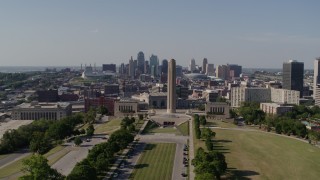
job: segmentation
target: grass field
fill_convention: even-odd
[[[179,125],[178,128],[182,134],[182,135],[187,136],[189,135],[189,122],[187,122],[189,121],[185,122]]]
[[[116,130],[120,128],[121,119],[113,119],[109,121],[103,124],[102,124],[95,129],[95,133],[105,133],[110,134]]]
[[[148,132],[151,133],[166,133],[180,135],[182,134],[175,128],[171,127],[167,127],[163,128],[160,127],[152,129]]]
[[[246,178],[255,179],[319,179],[320,175],[320,149],[303,142],[289,138],[261,132],[248,132],[232,130],[221,130],[215,129],[216,135],[214,146],[215,144],[215,149],[225,153],[226,158],[229,168],[230,176],[246,179]]]
[[[148,144],[145,149],[139,160],[138,164],[136,165],[133,173],[131,178],[129,179],[142,180],[171,180],[173,168],[176,145],[171,143],[159,143],[155,144]]]

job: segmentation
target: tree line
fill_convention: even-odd
[[[305,119],[309,117],[320,117],[320,108],[317,106],[313,106],[312,108],[302,105],[294,105],[292,111],[286,113],[282,115],[266,115],[259,107],[259,103],[251,102],[244,102],[242,106],[235,111],[238,116],[242,116],[244,119],[246,124],[250,124],[259,125],[260,129],[263,125],[268,132],[274,129],[276,133],[281,134],[291,135],[295,135],[302,138],[308,138],[308,132],[305,125],[301,121],[301,119]]]
[[[109,169],[116,159],[115,158],[115,154],[120,151],[126,148],[129,143],[133,142],[134,137],[127,129],[121,129],[116,131],[112,134],[107,142],[96,145],[89,151],[87,158],[76,164],[74,168],[67,178],[69,180],[76,180],[80,179],[85,180],[94,180],[98,178],[98,176],[102,176],[104,172],[108,171]]]
[[[199,116],[198,114],[195,114],[193,120],[194,118],[194,125],[196,138],[205,140],[205,143],[207,148],[209,152],[205,152],[203,148],[198,148],[196,154],[195,159],[192,160],[192,164],[195,168],[194,171],[196,174],[195,180],[199,180],[216,179],[220,179],[221,175],[225,172],[227,168],[227,164],[225,160],[225,156],[220,152],[216,151],[214,151],[214,148],[212,139],[217,134],[210,129],[208,128],[201,128],[200,130],[200,125],[206,126],[206,119],[204,115]]]
[[[47,151],[51,149],[54,144],[57,144],[65,138],[69,136],[75,135],[79,135],[80,133],[84,133],[83,131],[75,130],[75,127],[83,122],[83,114],[76,114],[71,116],[64,118],[58,121],[42,120],[33,121],[31,124],[21,126],[17,129],[9,130],[5,132],[1,140],[0,145],[0,154],[4,154],[11,153],[17,150],[22,148],[29,147],[32,152],[36,152],[42,154],[46,153]]]

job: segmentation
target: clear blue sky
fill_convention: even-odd
[[[247,0],[223,0],[219,1],[211,0],[190,1],[184,0],[126,0],[49,0],[5,0],[0,2],[0,66],[19,65],[46,66],[92,64],[114,63],[119,64],[123,62],[127,63],[130,56],[136,57],[139,50],[143,51],[147,59],[152,54],[158,55],[160,60],[174,58],[178,64],[186,66],[192,58],[196,58],[196,63],[200,64],[205,56],[210,63],[219,64],[233,63],[240,64],[244,67],[282,68],[282,63],[290,59],[294,59],[305,62],[305,68],[313,68],[312,64],[315,57],[320,56],[320,39],[319,0],[298,1],[294,0],[271,0],[267,1]]]

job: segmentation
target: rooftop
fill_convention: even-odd
[[[31,103],[24,103],[20,105],[16,106],[16,108],[44,108],[51,109],[61,107],[61,108],[65,108],[69,105],[71,104],[66,102],[49,103],[43,103],[33,102]]]

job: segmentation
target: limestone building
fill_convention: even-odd
[[[71,115],[72,111],[72,108],[70,103],[65,103],[67,102],[61,103],[62,102],[54,103],[43,103],[33,102],[31,103],[24,103],[15,107],[12,112],[12,119],[15,120],[37,120],[41,119],[54,120],[59,120],[67,116]]]
[[[260,109],[267,114],[280,115],[282,115],[286,113],[287,112],[288,112],[292,111],[293,107],[293,106],[286,105],[277,103],[261,103],[260,105]]]
[[[213,118],[224,119],[230,118],[230,112],[229,114],[230,107],[227,103],[223,102],[207,102],[205,106],[205,110],[206,114],[210,116],[210,115],[215,117]]]

